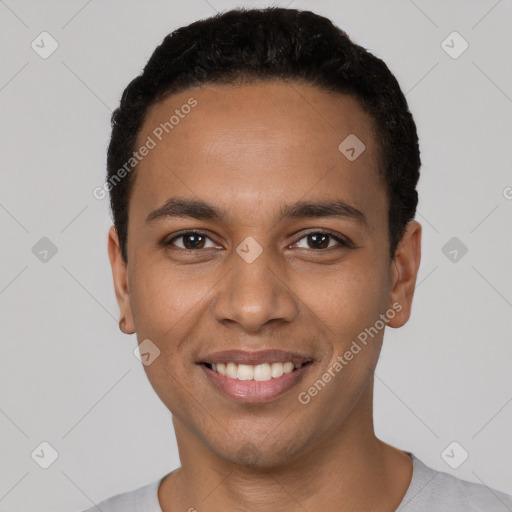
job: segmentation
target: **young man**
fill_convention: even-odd
[[[144,368],[153,388],[172,414],[182,467],[147,486],[110,498],[91,510],[165,512],[188,511],[352,511],[512,511],[511,497],[430,469],[418,459],[375,438],[372,417],[373,377],[386,325],[399,328],[409,319],[421,252],[421,225],[414,221],[420,160],[416,127],[397,81],[383,62],[355,44],[328,20],[310,12],[273,8],[263,10],[235,10],[183,27],[166,37],[152,55],[142,74],[129,84],[113,117],[113,130],[108,155],[108,180],[114,221],[108,245],[123,333],[137,333]]]

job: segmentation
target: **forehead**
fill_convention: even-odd
[[[178,194],[212,200],[220,205],[236,205],[237,201],[254,204],[300,198],[305,195],[349,197],[361,207],[375,200],[371,195],[386,195],[377,170],[378,154],[370,119],[354,97],[324,91],[316,87],[280,82],[265,82],[251,85],[211,85],[188,89],[165,99],[149,108],[138,138],[137,148],[150,141],[153,147],[137,166],[133,196],[155,207],[165,202],[166,198]],[[364,144],[364,151],[353,161],[339,149],[344,140]],[[354,148],[360,152],[361,145]]]

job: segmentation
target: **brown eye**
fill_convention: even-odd
[[[319,232],[311,232],[304,236],[299,240],[298,244],[304,239],[306,246],[297,246],[301,248],[319,250],[331,248],[337,245],[343,247],[348,245],[343,239],[328,232],[317,231]]]
[[[188,250],[196,250],[208,248],[215,247],[215,246],[209,237],[202,233],[194,232],[187,232],[179,235],[170,240],[166,245],[173,245],[181,249]],[[209,240],[212,244],[208,247],[206,245]],[[176,242],[181,240],[181,244]]]
[[[326,235],[322,233],[314,233],[316,234],[311,234],[307,236],[308,244],[311,248],[318,249],[324,249],[328,247],[329,243],[330,235]]]

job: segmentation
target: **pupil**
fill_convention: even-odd
[[[184,237],[184,246],[188,249],[193,249],[202,248],[202,247],[198,246],[201,245],[201,240],[198,239],[203,239],[203,236],[199,234],[189,234]],[[199,244],[198,245],[198,240],[199,240]],[[204,239],[202,242],[204,243]],[[190,243],[188,242],[193,241]]]
[[[309,239],[313,241],[314,247],[312,248],[320,248],[320,249],[328,247],[328,243],[329,235],[322,234],[320,233],[315,233],[317,234],[313,234],[309,235]]]

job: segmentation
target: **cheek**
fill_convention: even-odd
[[[387,290],[385,278],[377,267],[359,262],[361,263],[341,266],[338,272],[331,271],[323,276],[316,276],[312,284],[311,278],[303,279],[301,296],[305,299],[305,303],[315,314],[319,323],[324,325],[330,333],[326,334],[338,345],[342,347],[362,330],[374,324],[387,306]]]
[[[318,328],[326,328],[325,335],[329,341],[324,345],[331,347],[319,370],[318,380],[308,383],[309,387],[302,387],[302,399],[316,403],[316,407],[323,410],[329,419],[325,425],[326,429],[333,427],[347,416],[369,384],[378,359],[382,344],[383,326],[380,315],[385,313],[387,305],[385,284],[380,276],[368,266],[365,271],[352,269],[346,272],[341,272],[318,284],[317,290],[322,290],[314,294],[314,301],[309,304],[315,315]],[[310,414],[314,414],[315,406],[312,406]]]
[[[147,378],[155,393],[166,407],[183,422],[188,422],[187,418],[193,417],[197,415],[197,409],[205,408],[200,397],[190,389],[190,384],[187,380],[189,376],[173,366],[172,361],[177,358],[171,356],[164,350],[157,359],[152,363],[144,368]]]
[[[145,264],[141,263],[135,270],[137,281],[132,290],[131,303],[138,335],[158,339],[175,331],[180,332],[189,321],[189,317],[194,316],[203,303],[209,288],[207,280],[195,278],[188,276],[186,270],[172,269],[165,263],[149,263]]]
[[[205,295],[209,288],[199,279],[192,279],[184,273],[171,269],[165,264],[148,264],[137,267],[137,282],[133,289],[132,303],[138,342],[148,339],[158,347],[158,355],[150,365],[144,365],[144,370],[151,385],[156,393],[170,411],[189,411],[190,408],[197,407],[197,398],[189,391],[190,380],[198,377],[192,373],[189,363],[192,359],[191,350],[193,343],[188,343],[193,337],[197,323],[196,318],[204,313]]]

